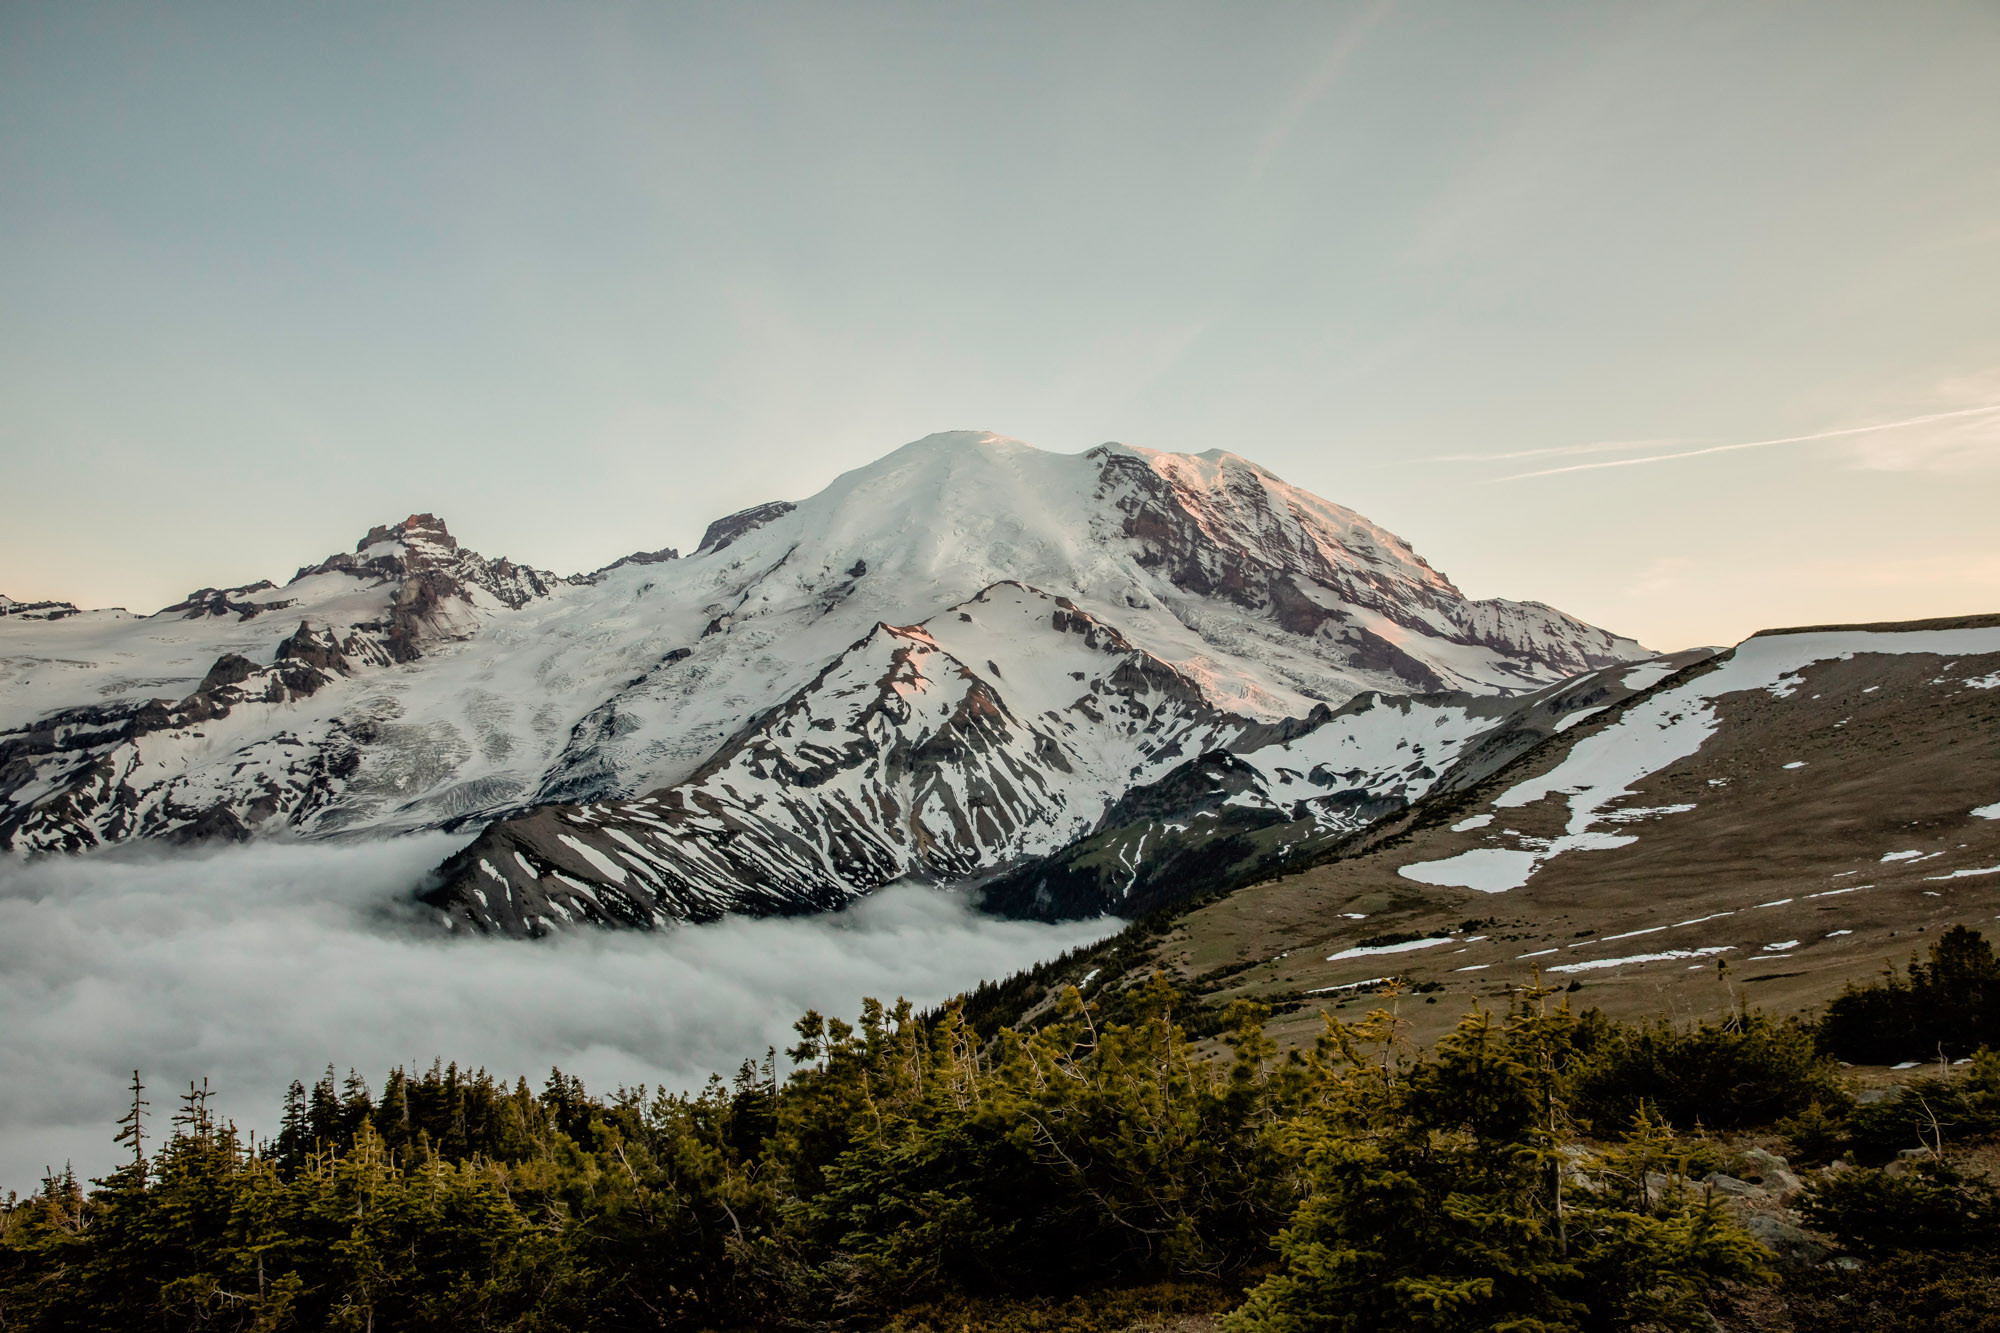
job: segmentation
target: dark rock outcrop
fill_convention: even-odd
[[[720,551],[747,533],[795,510],[797,506],[791,502],[774,501],[752,507],[718,519],[709,524],[695,554]]]
[[[0,596],[0,617],[18,617],[24,620],[57,620],[78,614],[80,609],[71,603],[62,601],[46,601],[24,602]]]
[[[590,580],[595,580],[616,569],[631,565],[647,566],[675,560],[679,558],[679,552],[673,548],[663,548],[652,552],[639,551],[620,558],[586,576]]]
[[[416,661],[428,641],[462,637],[468,628],[466,613],[477,607],[481,593],[509,609],[518,609],[534,599],[547,596],[555,585],[576,581],[499,558],[490,560],[461,547],[442,521],[429,513],[412,515],[400,523],[373,527],[351,554],[339,553],[316,565],[303,568],[292,578],[294,584],[313,576],[334,573],[395,585],[385,617],[356,626],[376,638],[389,659],[396,662]]]
[[[248,601],[250,595],[275,589],[276,585],[267,579],[255,583],[228,589],[202,588],[190,593],[182,601],[161,610],[156,615],[178,615],[185,619],[197,619],[214,616],[235,615],[238,619],[247,621],[267,611],[284,608],[294,604],[291,599],[263,601]]]

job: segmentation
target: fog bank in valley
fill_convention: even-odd
[[[982,918],[951,893],[914,885],[891,886],[843,913],[800,919],[734,920],[647,935],[590,931],[539,942],[445,937],[397,903],[460,840],[434,835],[366,844],[259,845],[208,852],[123,852],[0,866],[0,1190],[30,1188],[46,1165],[99,1175],[118,1157],[111,1138],[132,1069],[143,1071],[159,1131],[188,1080],[207,1077],[238,1126],[271,1132],[290,1080],[313,1081],[328,1064],[360,1071],[376,1089],[389,1066],[427,1067],[435,1056],[539,1084],[553,1063],[599,1089],[642,1082],[689,1089],[788,1038],[790,1022],[807,1007],[852,1016],[864,994],[930,1003],[1108,933],[1116,924],[1102,921],[1051,926]]]

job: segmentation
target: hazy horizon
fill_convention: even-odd
[[[9,7],[0,29],[0,454],[12,502],[0,535],[0,594],[154,611],[199,586],[285,578],[383,522],[430,510],[471,548],[566,573],[667,544],[688,550],[710,519],[760,501],[809,496],[837,475],[934,431],[977,427],[1070,453],[1110,440],[1183,453],[1225,448],[1397,532],[1471,596],[1538,600],[1661,649],[1732,641],[1760,627],[2000,611],[2000,88],[2000,10],[1944,5],[1401,6],[760,6],[711,10],[513,5],[276,12],[217,5]]]

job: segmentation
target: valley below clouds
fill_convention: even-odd
[[[1107,934],[1123,923],[1103,920],[1047,925],[982,917],[953,892],[915,884],[893,884],[842,913],[783,919],[736,919],[648,934],[584,931],[539,941],[444,937],[404,904],[410,888],[463,840],[426,835],[363,843],[262,844],[209,852],[121,852],[0,865],[0,1122],[0,1189],[30,1189],[46,1167],[101,1175],[122,1155],[111,1139],[135,1067],[148,1083],[152,1133],[164,1133],[178,1091],[206,1076],[225,1116],[262,1136],[273,1131],[287,1084],[354,1067],[377,1089],[390,1066],[427,1067],[436,1056],[539,1086],[553,1064],[599,1091],[641,1083],[686,1090],[792,1039],[790,1023],[808,1007],[852,1018],[864,994],[927,1005]]]

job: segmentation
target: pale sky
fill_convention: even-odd
[[[214,5],[0,5],[0,593],[153,610],[197,586],[277,579],[414,510],[436,511],[473,548],[569,573],[638,548],[693,545],[708,519],[757,501],[807,496],[837,474],[938,429],[989,429],[1068,453],[1111,439],[1172,451],[1233,450],[1400,533],[1472,595],[1539,599],[1662,649],[1733,640],[1761,626],[2000,611],[2000,410],[2000,323],[2000,5],[1807,4]]]

